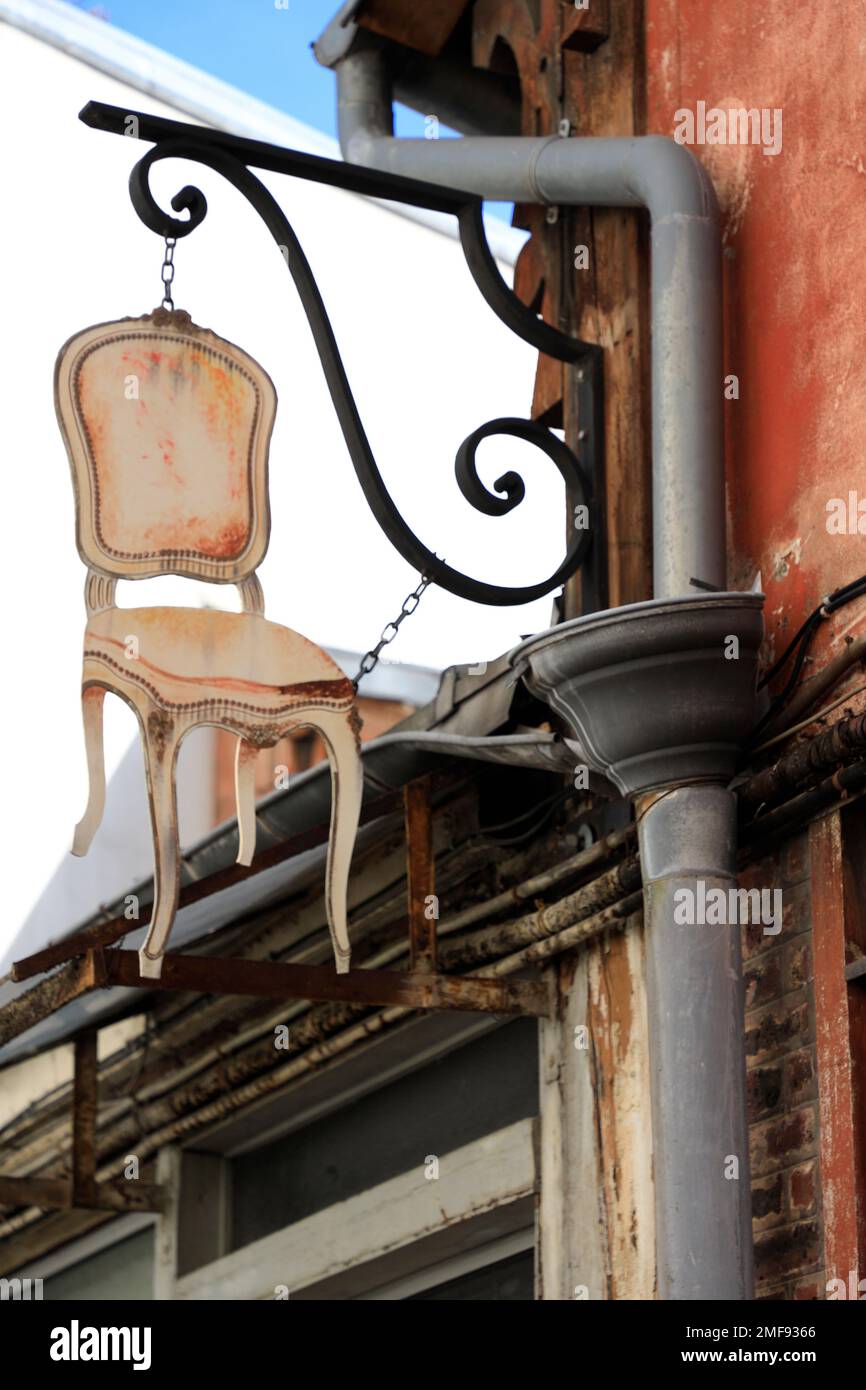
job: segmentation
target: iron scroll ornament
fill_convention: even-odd
[[[388,492],[369,443],[316,279],[292,226],[271,193],[247,167],[250,163],[377,197],[451,213],[458,218],[461,240],[471,273],[490,307],[519,337],[560,360],[574,361],[595,350],[542,322],[518,298],[501,277],[484,236],[481,200],[473,195],[309,155],[99,103],[90,103],[79,113],[85,124],[156,143],[133,168],[129,183],[132,205],[144,225],[162,237],[183,238],[199,227],[207,213],[207,201],[200,189],[187,184],[170,201],[175,213],[187,212],[187,219],[169,215],[156,201],[150,189],[149,174],[155,163],[171,157],[199,162],[225,178],[255,209],[280,248],[308,320],[337,418],[357,477],[371,512],[397,552],[426,578],[459,597],[494,607],[527,603],[560,587],[585,561],[592,539],[591,486],[575,453],[551,431],[535,421],[509,417],[491,421],[471,433],[456,452],[455,473],[462,494],[476,510],[490,516],[503,516],[519,505],[526,493],[522,477],[511,470],[496,480],[491,493],[477,474],[476,451],[482,440],[502,434],[536,445],[554,463],[565,483],[573,506],[582,508],[590,524],[575,528],[564,560],[548,578],[536,584],[512,587],[491,584],[460,573],[427,547],[407,525]]]

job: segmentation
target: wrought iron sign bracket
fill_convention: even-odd
[[[246,197],[270,231],[291,274],[310,325],[327,384],[355,472],[373,516],[402,557],[433,583],[463,598],[486,605],[507,606],[527,603],[557,589],[592,556],[592,568],[583,607],[600,607],[603,521],[601,412],[601,349],[545,323],[513,293],[501,276],[485,236],[482,200],[476,195],[312,155],[202,127],[90,101],[79,116],[90,127],[152,143],[153,147],[132,169],[129,189],[136,213],[152,231],[164,238],[185,238],[202,223],[208,208],[203,192],[187,184],[170,201],[177,218],[160,207],[150,189],[149,178],[154,162],[173,157],[196,161],[220,174]],[[537,422],[513,417],[496,419],[479,427],[458,447],[455,463],[456,480],[465,498],[477,510],[489,516],[505,516],[520,504],[525,494],[524,480],[513,470],[500,476],[489,491],[478,475],[475,454],[483,439],[502,435],[520,438],[543,451],[563,476],[575,520],[564,560],[544,581],[524,586],[497,586],[458,572],[412,533],[385,487],[358,411],[319,289],[297,236],[278,203],[250,169],[283,173],[373,198],[454,215],[469,270],[488,305],[511,330],[542,353],[579,367],[579,398],[585,463],[553,432]]]

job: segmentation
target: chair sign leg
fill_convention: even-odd
[[[352,855],[359,821],[363,792],[363,768],[358,745],[357,718],[353,709],[349,714],[335,714],[326,720],[321,716],[317,725],[327,749],[330,763],[332,790],[331,816],[326,873],[326,911],[334,949],[337,974],[349,972],[351,952],[348,927],[348,886]]]
[[[161,712],[153,710],[143,720],[145,758],[153,835],[155,868],[154,899],[149,931],[139,954],[141,976],[159,978],[162,960],[177,908],[180,880],[180,859],[175,780],[175,767],[179,742],[178,733],[173,723]]]
[[[75,829],[72,847],[72,855],[85,856],[103,817],[105,799],[105,785],[103,727],[103,712],[105,689],[100,686],[89,686],[82,691],[82,711],[89,786],[88,802],[85,812]]]
[[[252,862],[255,854],[256,840],[256,799],[255,776],[258,750],[255,745],[243,738],[238,738],[235,755],[235,791],[239,838],[239,845],[236,863],[248,867]]]

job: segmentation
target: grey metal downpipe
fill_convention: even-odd
[[[340,142],[346,160],[499,199],[557,205],[645,207],[651,220],[652,422],[654,593],[659,599],[694,594],[693,578],[718,589],[726,588],[726,572],[722,390],[721,250],[718,207],[711,181],[691,152],[664,137],[598,138],[467,137],[440,141],[394,139],[390,83],[382,52],[363,48],[337,62]]]
[[[654,1157],[658,1297],[664,1300],[747,1300],[753,1297],[753,1253],[743,1039],[743,995],[739,928],[726,925],[679,925],[675,920],[678,891],[694,892],[698,878],[710,890],[736,888],[736,797],[721,786],[699,785],[648,795],[637,801],[638,828],[645,901],[647,978],[653,1134],[661,1137]]]
[[[557,205],[644,207],[651,221],[652,420],[654,601],[562,625],[518,648],[513,660],[531,687],[568,721],[592,768],[610,777],[638,806],[644,879],[659,1297],[669,1300],[750,1299],[753,1287],[751,1217],[739,926],[681,926],[674,918],[677,891],[730,886],[735,872],[735,800],[724,788],[736,764],[737,746],[751,727],[757,653],[761,638],[760,597],[721,593],[700,600],[701,587],[726,590],[722,377],[721,247],[718,206],[710,179],[689,151],[664,138],[465,137],[458,140],[414,141],[393,139],[386,67],[380,52],[348,51],[337,63],[341,147],[347,160],[498,199]],[[743,661],[726,662],[721,652],[728,632],[742,638]]]

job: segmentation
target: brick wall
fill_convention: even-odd
[[[809,865],[807,836],[799,835],[775,853],[750,866],[739,878],[742,888],[782,888],[783,920],[779,935],[765,935],[761,924],[743,927],[744,972],[746,993],[746,1041],[756,1287],[757,1299],[813,1299],[825,1296],[821,1210]]]

